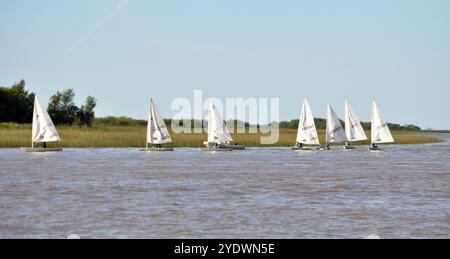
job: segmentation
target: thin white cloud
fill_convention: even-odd
[[[89,30],[71,47],[68,50],[68,52],[72,51],[80,46],[89,39],[92,34],[96,31],[105,23],[116,14],[127,4],[128,4],[129,0],[120,0],[111,13],[104,17],[100,20]]]

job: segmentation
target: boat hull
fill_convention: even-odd
[[[344,150],[354,150],[358,149],[354,146],[346,145],[345,147],[344,145]]]
[[[23,151],[29,153],[36,153],[53,152],[60,152],[64,150],[61,148],[22,148]]]
[[[175,150],[172,148],[159,148],[153,147],[151,148],[146,148],[140,149],[140,151],[145,152],[170,152]]]
[[[297,151],[316,151],[320,149],[316,149],[309,147],[291,147],[292,150]]]
[[[229,152],[235,150],[231,148],[219,147],[208,147],[206,148],[202,148],[203,151],[210,152]]]
[[[243,145],[235,144],[222,144],[221,147],[224,148],[236,150],[244,150],[247,148]]]
[[[206,148],[204,148],[204,150],[211,151],[226,151],[241,150],[245,150],[246,147],[244,145],[236,144],[220,144],[204,142]]]
[[[380,151],[384,151],[384,150],[380,148],[380,146],[372,144],[372,145],[369,146],[368,150],[371,151],[375,151],[373,152]]]

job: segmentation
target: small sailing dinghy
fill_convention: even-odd
[[[331,150],[330,145],[332,143],[342,143],[347,141],[347,140],[344,129],[335,112],[331,105],[328,105],[327,108],[326,134],[326,144],[324,150]]]
[[[360,121],[347,100],[345,102],[345,125],[346,143],[344,147],[345,150],[353,150],[357,148],[355,147],[350,145],[349,142],[363,141],[368,139],[366,134],[365,133]]]
[[[372,106],[372,117],[371,140],[371,145],[369,149],[369,150],[374,151],[378,151],[382,150],[378,147],[378,145],[376,144],[391,143],[395,142],[390,130],[380,111],[378,106],[375,101],[373,101]]]
[[[32,127],[32,148],[22,148],[26,152],[57,152],[62,151],[62,148],[51,148],[47,147],[47,142],[55,142],[61,140],[51,119],[47,111],[43,107],[40,102],[36,95],[34,102],[33,118]]]
[[[204,144],[206,147],[205,151],[221,151],[244,150],[245,146],[237,144],[233,144],[233,140],[230,133],[228,127],[214,105],[210,101],[209,105],[208,122],[208,140]]]
[[[160,114],[153,100],[150,101],[149,110],[148,120],[147,135],[146,148],[140,151],[153,152],[173,151],[173,148],[163,147],[162,148],[162,144],[172,143],[172,140],[165,123]],[[149,146],[150,143],[153,146]]]
[[[320,145],[318,136],[317,131],[311,109],[307,99],[305,98],[301,111],[297,136],[296,145],[291,149],[301,151],[309,151],[314,149],[310,147],[305,147],[305,145]]]

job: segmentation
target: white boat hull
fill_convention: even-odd
[[[305,147],[299,147],[295,146],[290,148],[295,151],[315,151],[319,150],[319,148]]]
[[[60,152],[64,150],[61,148],[22,148],[23,151],[29,153],[36,153],[53,152]]]
[[[347,145],[345,147],[344,145],[344,150],[357,150],[357,148],[355,146]]]
[[[216,148],[215,148],[204,148],[201,150],[208,152],[226,152],[233,151],[233,149]]]
[[[247,148],[243,145],[235,144],[222,144],[222,146],[221,144],[222,148],[226,148],[236,150],[244,150]]]
[[[214,152],[227,152],[232,151],[235,149],[228,147],[226,146],[228,145],[224,145],[220,144],[220,145],[211,146],[207,146],[207,147],[202,149],[203,151]]]
[[[205,147],[206,146],[205,150],[223,150],[227,151],[232,150],[244,150],[247,148],[243,145],[237,144],[224,144],[226,143],[220,144],[214,143],[204,142]]]
[[[174,149],[172,148],[160,148],[153,147],[149,148],[145,148],[139,150],[141,151],[146,152],[167,152],[174,151]]]

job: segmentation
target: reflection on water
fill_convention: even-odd
[[[150,154],[131,149],[66,149],[63,153],[41,154],[29,154],[17,149],[0,149],[0,238],[63,238],[75,233],[85,238],[364,238],[374,233],[384,238],[450,238],[450,142],[426,145],[387,146],[387,152],[371,153],[364,151],[346,152],[338,148],[331,152],[298,153],[284,148],[258,148],[238,152],[206,153],[196,149],[179,149],[170,153]]]

